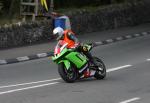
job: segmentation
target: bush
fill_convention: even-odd
[[[70,0],[72,1],[68,0],[54,0],[55,8],[55,9],[64,8],[68,8],[73,7],[74,8],[75,7],[80,8],[86,6],[95,6],[106,5],[111,4],[111,0]]]

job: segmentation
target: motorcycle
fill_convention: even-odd
[[[78,52],[75,48],[73,49],[69,49],[65,46],[68,44],[66,44],[62,46],[59,53],[54,53],[54,56],[52,56],[52,60],[57,64],[58,64],[58,70],[59,74],[64,81],[70,83],[72,83],[79,79],[84,78],[94,77],[99,80],[104,79],[106,76],[106,70],[105,65],[102,60],[97,57],[95,57],[93,56],[94,61],[96,64],[96,66],[94,66],[92,62],[88,59],[84,53],[82,53]],[[91,51],[93,47],[94,47],[92,43],[90,44],[83,44],[82,48],[88,52]]]

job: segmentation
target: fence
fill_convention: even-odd
[[[46,0],[29,0],[27,1],[21,0],[20,9],[20,14],[24,16],[24,17],[27,16],[32,16],[32,20],[34,21],[36,16],[48,16],[48,15],[53,9],[53,0],[50,0],[49,2]]]

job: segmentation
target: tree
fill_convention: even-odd
[[[9,9],[8,16],[11,16],[13,14],[13,10],[15,2],[15,0],[11,0]]]
[[[15,14],[19,12],[20,9],[17,8],[20,8],[20,0],[1,0],[0,2],[1,2],[3,6],[1,10],[2,15],[6,16],[7,17],[11,17]]]

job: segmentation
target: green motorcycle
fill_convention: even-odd
[[[96,57],[93,57],[96,64],[96,66],[94,66],[90,60],[84,55],[84,53],[77,52],[77,50],[75,49],[70,49],[66,48],[66,45],[63,45],[61,48],[61,49],[60,53],[55,53],[53,57],[52,55],[52,59],[57,65],[58,63],[58,71],[62,79],[66,82],[70,83],[74,82],[79,79],[84,78],[95,77],[97,79],[104,79],[106,76],[106,69],[104,64],[102,60]],[[93,45],[93,44],[84,44],[82,47],[87,50],[88,53],[94,46]]]

